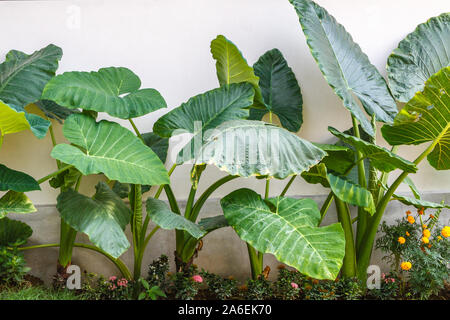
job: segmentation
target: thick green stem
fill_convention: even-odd
[[[257,279],[259,275],[263,272],[263,265],[259,254],[256,249],[251,246],[251,245],[247,243],[247,246],[249,258],[250,262],[252,279],[255,280]]]
[[[287,192],[293,182],[297,176],[295,175],[293,175],[290,179],[281,193],[280,196],[284,196]]]
[[[132,126],[137,136],[145,143],[145,142],[142,136],[136,126],[132,119],[130,119],[132,118],[128,119]]]
[[[42,178],[37,181],[39,185],[46,181],[52,178],[69,169],[73,167],[73,165],[66,165],[58,170]]]
[[[339,222],[340,222],[344,230],[345,242],[345,254],[341,271],[344,278],[348,278],[355,277],[357,273],[356,262],[356,255],[354,241],[352,225],[350,213],[348,205],[337,197],[334,197]]]
[[[327,197],[325,201],[322,206],[320,211],[321,217],[318,223],[318,226],[320,226],[327,213],[330,206],[334,198],[334,196],[333,192],[330,192]]]

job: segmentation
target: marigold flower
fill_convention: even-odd
[[[400,244],[404,244],[406,240],[405,239],[404,237],[400,237],[399,236],[398,241]]]
[[[292,283],[290,284],[292,288],[297,289],[298,289],[299,286],[297,286],[299,285],[294,282],[290,282]]]
[[[446,238],[450,236],[450,228],[449,226],[445,226],[442,230],[441,232],[442,236]]]
[[[423,232],[423,236],[429,238],[431,234],[429,230],[427,229],[426,228]]]
[[[428,248],[431,248],[433,246],[430,244],[429,243]]]
[[[407,219],[410,224],[413,224],[415,221],[414,217],[410,215],[408,215]]]
[[[406,215],[410,215],[411,213],[411,211],[409,209],[407,212],[406,210]]]
[[[422,227],[422,229],[427,229],[427,225],[425,224],[423,224]]]
[[[439,236],[437,238],[439,241],[443,239],[441,238],[443,237]]]
[[[412,265],[410,262],[406,261],[405,261],[401,263],[401,269],[405,271],[407,271],[411,269]]]
[[[422,242],[426,244],[430,243],[429,242],[429,238],[427,237],[422,237]]]
[[[433,214],[430,214],[430,218],[433,219],[435,218]]]
[[[193,281],[196,282],[201,283],[203,282],[203,278],[199,275],[194,275],[192,278]]]
[[[418,210],[418,214],[421,215],[425,214],[424,213],[424,209],[422,206],[422,208]]]
[[[407,230],[406,232],[406,236],[408,236],[409,238],[410,234]]]

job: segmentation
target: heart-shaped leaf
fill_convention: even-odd
[[[50,156],[67,164],[73,165],[85,175],[103,173],[111,180],[115,180],[125,183],[159,185],[169,183],[169,178],[166,170],[158,156],[130,131],[116,123],[103,120],[97,123],[94,119],[89,116],[81,114],[73,114],[65,122],[63,129],[64,136],[74,145],[62,144],[56,145]]]
[[[91,198],[71,190],[62,193],[58,196],[57,203],[57,208],[63,220],[70,226],[77,231],[87,234],[91,242],[115,258],[117,258],[121,255],[128,249],[130,245],[124,232],[125,228],[130,221],[132,215],[131,211],[123,201],[104,183],[101,182],[96,185],[96,194]]]
[[[108,68],[103,68],[96,72],[66,72],[53,78],[46,86],[42,95],[42,99],[51,100],[62,106],[73,109],[81,108],[82,109],[108,113],[112,116],[124,119],[139,117],[159,109],[167,106],[159,92],[154,89],[139,89],[141,85],[141,81],[131,70],[121,67],[110,67]]]
[[[0,164],[0,191],[5,191],[12,190],[18,192],[23,192],[37,190],[41,190],[41,189],[37,181],[32,177],[25,173],[8,168],[4,165]]]
[[[268,199],[268,204],[254,191],[247,189],[240,189],[231,193],[221,200],[221,204],[225,217],[241,239],[247,242],[260,252],[274,254],[278,260],[295,268],[302,273],[317,279],[335,279],[340,270],[345,252],[344,232],[340,224],[335,224],[324,227],[316,227],[320,217],[320,212],[315,202],[310,199],[295,199],[284,197],[280,197]]]

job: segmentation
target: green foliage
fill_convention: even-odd
[[[11,247],[17,247],[22,245],[26,243],[29,237],[32,235],[33,231],[28,225],[22,222],[5,217],[0,220],[0,246]]]
[[[17,192],[23,192],[37,190],[41,190],[40,186],[35,179],[25,173],[14,170],[9,168],[2,164],[0,164],[0,191],[6,191],[11,190]]]
[[[401,279],[395,274],[387,274],[387,275],[383,273],[381,276],[380,289],[373,289],[368,292],[368,297],[380,300],[393,300],[397,298],[400,293]]]
[[[150,287],[156,286],[164,290],[168,287],[168,281],[167,276],[169,269],[169,263],[167,255],[161,255],[158,259],[153,261],[148,267],[148,275],[146,280]]]
[[[203,270],[200,274],[203,278],[207,286],[207,291],[214,299],[221,300],[225,300],[234,297],[237,293],[237,281],[231,278],[224,278],[218,275],[211,273],[207,271]]]
[[[116,276],[112,276],[107,279],[106,280],[103,276],[99,276],[93,273],[85,273],[85,275],[81,290],[80,295],[84,300],[129,300],[133,299],[133,295],[135,283],[127,280],[123,278],[119,278]]]
[[[245,292],[245,299],[252,300],[267,300],[272,298],[273,294],[273,290],[270,282],[261,275],[255,279],[251,279],[247,280],[246,285],[247,289]]]
[[[275,296],[279,299],[286,300],[293,300],[300,299],[301,295],[301,288],[303,284],[307,277],[296,271],[291,271],[286,268],[282,267],[279,271],[277,279],[273,284]]]
[[[29,198],[23,193],[12,191],[8,191],[4,196],[0,198],[0,219],[4,217],[9,213],[19,213],[23,214],[35,212],[37,211]]]
[[[26,262],[24,258],[23,253],[16,248],[8,248],[0,245],[0,285],[15,286],[20,284],[23,280],[25,274],[31,269],[26,266]]]
[[[178,272],[171,276],[172,284],[171,288],[169,290],[174,293],[175,299],[184,300],[192,300],[197,296],[200,287],[200,283],[193,281],[192,276],[192,271],[187,274],[183,272]]]
[[[12,288],[8,288],[0,291],[0,300],[30,300],[34,301],[39,300],[86,300],[83,296],[78,294],[72,290],[55,290],[42,286],[23,286],[25,287]]]
[[[163,297],[167,297],[165,293],[157,286],[152,286],[151,288],[149,284],[145,279],[141,278],[140,277],[139,281],[142,286],[144,290],[139,294],[138,299],[139,300],[158,300],[158,298]]]

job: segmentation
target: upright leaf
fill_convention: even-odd
[[[280,261],[293,267],[302,273],[317,279],[335,279],[339,272],[345,252],[345,243],[343,230],[339,223],[323,227],[316,227],[320,217],[320,213],[316,203],[309,199],[295,199],[283,197],[272,198],[268,200],[270,206],[254,191],[247,189],[240,189],[231,193],[221,200],[221,204],[225,217],[241,239],[247,242],[260,252],[274,254]]]
[[[343,101],[344,106],[357,118],[365,132],[373,136],[375,135],[370,122],[358,105],[357,97],[366,111],[370,116],[374,115],[378,121],[391,123],[397,113],[397,106],[389,91],[385,81],[376,68],[370,62],[367,56],[353,40],[351,36],[326,10],[310,0],[290,0],[297,12],[311,52],[325,78],[334,91]]]
[[[300,88],[294,73],[288,65],[281,52],[277,49],[272,49],[261,56],[257,62],[253,66],[255,73],[259,78],[259,84],[266,110],[256,109],[250,109],[250,120],[260,120],[267,112],[271,112],[278,116],[282,126],[290,131],[295,132],[299,131],[303,121],[302,112],[302,107],[303,101]]]
[[[408,102],[418,91],[422,91],[426,82],[430,77],[443,68],[450,65],[450,13],[444,13],[439,16],[431,18],[426,22],[418,25],[416,29],[400,42],[398,46],[388,58],[387,67],[389,82],[390,87],[395,98],[402,102]]]
[[[56,159],[68,164],[74,165],[77,169],[85,175],[103,173],[111,180],[116,180],[125,183],[157,185],[170,183],[167,172],[159,157],[138,138],[128,130],[115,123],[104,120],[97,123],[93,118],[82,114],[73,114],[65,122],[63,129],[64,136],[74,145],[62,144],[57,145],[52,151],[51,156]]]
[[[320,162],[326,153],[309,142],[286,130],[260,121],[242,120],[236,120],[227,122],[218,127],[208,136],[195,161],[195,165],[206,164],[213,164],[232,175],[237,175],[246,177],[253,176],[265,176],[283,179],[291,175],[299,174]]]
[[[417,92],[413,98],[408,102],[396,117],[393,125],[386,125],[382,127],[382,133],[387,142],[392,145],[416,145],[431,141],[434,148],[427,158],[431,166],[439,170],[446,170],[450,169],[450,67],[444,68],[428,79],[422,92]]]
[[[139,89],[141,85],[141,81],[131,70],[121,67],[110,67],[108,68],[103,68],[96,72],[67,72],[52,79],[45,88],[42,95],[42,99],[47,100],[51,100],[62,106],[73,109],[81,108],[87,110],[91,110],[99,112],[106,112],[112,116],[124,119],[139,117],[159,109],[167,106],[159,92],[154,89]]]
[[[91,242],[115,258],[117,258],[127,250],[130,245],[124,232],[125,228],[130,221],[132,213],[125,203],[104,183],[101,182],[96,185],[96,194],[91,198],[83,195],[71,190],[61,193],[58,197],[57,202],[57,208],[62,218],[66,223],[77,231],[87,234]]]
[[[25,214],[34,212],[38,211],[37,210],[27,196],[23,193],[13,191],[9,191],[0,198],[0,219],[4,217],[9,213],[16,213]]]
[[[41,189],[37,181],[32,177],[25,173],[8,168],[4,165],[0,164],[0,191],[5,191],[12,190],[18,192],[23,192],[37,190],[41,190]]]

